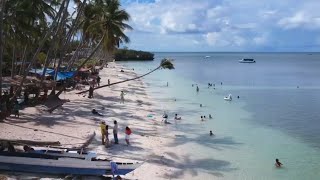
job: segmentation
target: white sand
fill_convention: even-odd
[[[183,168],[174,163],[179,161],[173,152],[177,153],[175,147],[166,145],[173,144],[174,136],[174,132],[163,135],[164,126],[161,121],[162,120],[160,112],[152,112],[157,109],[153,100],[148,96],[142,80],[133,81],[99,89],[94,92],[94,98],[90,99],[81,95],[76,95],[74,91],[68,92],[61,94],[60,98],[65,99],[70,99],[70,102],[65,103],[62,108],[57,109],[51,114],[41,111],[39,107],[30,107],[20,111],[21,115],[19,119],[12,117],[0,124],[0,137],[3,139],[17,139],[47,141],[60,141],[64,146],[69,147],[80,145],[86,141],[87,137],[95,131],[97,135],[89,148],[104,157],[126,161],[132,160],[145,162],[140,167],[133,172],[125,176],[125,178],[136,179],[186,179],[195,178],[195,173],[191,173],[181,174]],[[101,81],[101,85],[106,84],[108,79],[113,82],[137,76],[132,70],[124,69],[126,72],[120,72],[121,66],[115,63],[109,63],[109,68],[104,68],[100,73]],[[99,120],[105,120],[109,128],[109,139],[113,141],[112,129],[113,125],[113,120],[117,120],[119,127],[119,138],[120,144],[106,148],[101,145],[100,137]],[[131,137],[131,145],[127,146],[124,140],[124,130],[127,125],[134,131]],[[120,104],[120,90],[126,91],[125,100],[125,104]],[[90,112],[94,108],[105,115],[104,117],[96,116]],[[155,114],[153,119],[146,116],[149,114]]]

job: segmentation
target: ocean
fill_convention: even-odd
[[[320,115],[318,110],[320,106],[320,53],[155,53],[155,60],[148,62],[120,62],[125,66],[135,69],[138,74],[142,74],[158,66],[163,58],[172,58],[175,66],[175,70],[159,70],[145,77],[144,81],[152,97],[157,100],[159,112],[166,111],[173,126],[168,126],[168,131],[174,130],[177,135],[172,146],[179,150],[187,151],[189,156],[185,158],[185,165],[181,169],[193,169],[207,174],[207,179],[213,178],[218,179],[278,179],[297,180],[306,179],[311,180],[320,178]],[[238,63],[241,58],[254,58],[257,63]],[[276,157],[285,165],[281,168],[275,168],[274,164]],[[176,112],[183,119],[179,122],[174,122],[173,118]],[[224,97],[232,93],[233,101],[225,101]],[[207,117],[205,121],[199,121],[202,114]],[[208,136],[211,129],[216,136]],[[212,120],[208,118],[209,114],[213,116]],[[208,88],[208,83],[215,85]],[[196,85],[200,90],[197,94]]]

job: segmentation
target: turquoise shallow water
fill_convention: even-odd
[[[178,149],[186,150],[190,155],[187,162],[194,165],[198,171],[209,173],[208,180],[210,176],[221,179],[320,179],[320,116],[317,111],[320,104],[320,81],[318,81],[320,64],[318,54],[304,54],[292,53],[274,54],[214,53],[156,53],[156,60],[152,62],[131,62],[122,64],[134,68],[139,73],[143,73],[157,66],[161,58],[166,57],[174,58],[176,69],[172,71],[162,70],[156,72],[145,78],[151,96],[159,101],[158,111],[166,110],[173,119],[174,112],[180,114],[184,120],[178,123],[173,123],[172,128],[179,134],[172,145]],[[257,60],[257,64],[241,64],[236,61],[244,57],[253,57]],[[279,158],[285,167],[279,169],[274,167],[274,158]],[[200,115],[208,115],[209,113],[213,115],[213,119],[208,119],[204,122],[200,122]],[[234,100],[230,102],[224,101],[223,97],[230,93],[233,94]],[[206,87],[208,82],[215,83],[215,89]],[[199,84],[200,90],[199,94],[191,84]],[[215,133],[215,137],[208,137],[210,129]],[[211,55],[209,59],[203,59],[207,55]],[[166,87],[166,82],[169,82],[169,87]],[[204,104],[201,109],[199,103]],[[240,99],[234,98],[239,95]]]

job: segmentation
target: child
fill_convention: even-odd
[[[125,130],[125,135],[126,133],[125,138],[127,145],[130,145],[129,138],[130,140],[130,136],[132,132],[130,128],[127,126]]]

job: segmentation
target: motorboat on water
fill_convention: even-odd
[[[108,160],[95,158],[95,153],[88,153],[84,156],[84,160],[81,156],[73,155],[76,157],[69,157],[66,155],[70,155],[73,153],[64,154],[67,156],[59,156],[57,152],[53,152],[49,154],[40,153],[36,151],[34,152],[12,152],[2,151],[0,154],[0,170],[8,171],[13,172],[26,172],[35,173],[56,174],[89,175],[99,176],[106,175],[124,175],[134,170],[139,167],[142,163],[128,163],[116,162]]]
[[[205,56],[204,58],[206,59],[212,57],[210,56]]]
[[[254,59],[250,58],[244,58],[238,61],[241,63],[255,63],[256,61]]]
[[[224,97],[224,100],[228,101],[232,101],[232,95],[230,93],[228,96]]]

